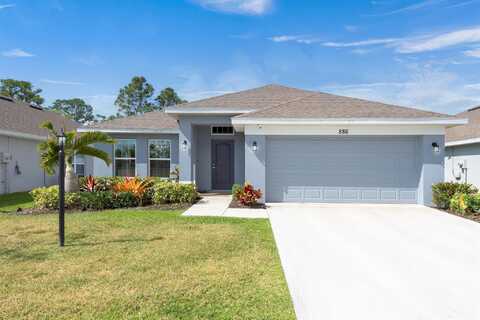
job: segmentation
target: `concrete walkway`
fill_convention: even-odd
[[[271,223],[282,264],[297,315],[298,320],[350,320],[354,319],[387,320],[463,320],[480,319],[480,305],[477,300],[480,289],[480,224],[426,207],[413,205],[322,205],[292,204],[288,205],[272,205],[268,208]]]
[[[199,201],[183,213],[184,216],[213,216],[226,217],[249,218],[268,218],[267,210],[261,209],[232,208],[228,208],[230,203],[232,199],[232,195],[220,195],[217,194],[213,195],[203,195],[201,200]]]

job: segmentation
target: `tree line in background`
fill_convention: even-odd
[[[49,106],[44,106],[44,98],[41,96],[42,90],[33,86],[31,82],[12,79],[0,79],[0,95],[10,97],[16,100],[49,110],[60,113],[73,120],[83,124],[113,119],[121,117],[134,115],[157,110],[162,110],[166,107],[188,102],[180,98],[173,88],[168,87],[160,91],[160,93],[154,98],[155,88],[142,76],[134,76],[129,84],[119,90],[119,93],[114,103],[118,110],[116,114],[107,117],[99,114],[94,114],[94,108],[88,104],[81,98],[61,99],[57,99]]]

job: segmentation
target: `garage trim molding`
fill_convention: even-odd
[[[441,135],[445,134],[445,130],[444,126],[434,125],[342,125],[326,125],[322,126],[314,125],[246,125],[243,129],[245,135],[283,135],[287,134],[292,135],[336,135],[340,136],[357,135]]]

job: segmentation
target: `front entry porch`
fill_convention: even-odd
[[[219,117],[207,119],[201,117],[195,118],[190,119],[181,119],[180,122],[181,131],[179,145],[180,143],[180,166],[181,170],[180,174],[182,182],[192,182],[197,185],[197,189],[201,192],[222,191],[230,191],[234,183],[243,184],[245,177],[245,139],[243,133],[239,132],[235,132],[229,123],[229,119]],[[208,121],[211,123],[204,123]]]

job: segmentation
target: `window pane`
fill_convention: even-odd
[[[135,140],[119,140],[115,146],[115,157],[124,158],[135,158]]]
[[[85,162],[85,156],[81,154],[75,154],[74,157],[74,163],[77,164],[84,164]]]
[[[170,176],[170,161],[168,160],[150,160],[150,176],[155,177],[162,177],[169,178]]]
[[[79,177],[81,177],[85,176],[85,168],[84,164],[75,164],[75,174]]]
[[[150,158],[159,158],[170,159],[170,145],[169,141],[163,140],[152,140],[150,141],[149,150],[149,154]]]
[[[115,162],[115,175],[118,176],[135,176],[135,160],[118,160],[118,158]]]

